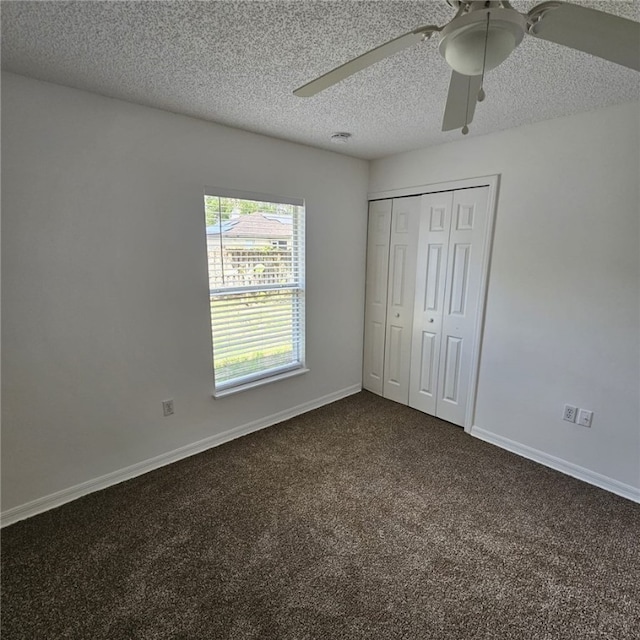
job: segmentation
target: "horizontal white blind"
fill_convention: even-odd
[[[215,389],[220,390],[301,367],[304,363],[304,207],[293,204],[206,195],[205,202]]]

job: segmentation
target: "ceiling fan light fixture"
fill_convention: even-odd
[[[469,76],[481,75],[483,68],[483,58],[485,42],[485,30],[481,28],[472,28],[462,32],[454,34],[452,38],[446,41],[443,50],[443,54],[450,67],[459,73]],[[493,69],[506,60],[516,46],[516,39],[511,31],[498,28],[490,28],[487,37],[487,43],[485,71]]]
[[[495,9],[472,12],[454,20],[442,30],[439,50],[451,68],[462,75],[473,76],[482,75],[486,39],[486,60],[484,66],[485,71],[495,68],[507,59],[512,52],[521,42],[525,32],[526,22],[523,16],[514,11]],[[490,18],[487,32],[487,13]]]

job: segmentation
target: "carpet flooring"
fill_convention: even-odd
[[[461,429],[364,391],[348,398],[13,525],[2,530],[2,640],[27,639],[352,640],[600,639],[637,640],[640,636],[640,506],[467,436]]]

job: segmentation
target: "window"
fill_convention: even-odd
[[[216,396],[272,379],[276,379],[304,371],[304,204],[298,200],[216,190],[205,193],[204,200],[208,262],[213,353],[214,385]]]

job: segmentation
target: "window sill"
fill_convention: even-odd
[[[215,398],[222,398],[239,392],[258,387],[271,383],[301,375],[309,372],[309,368],[297,368],[299,369],[292,370],[236,386],[214,391],[213,396]]]

